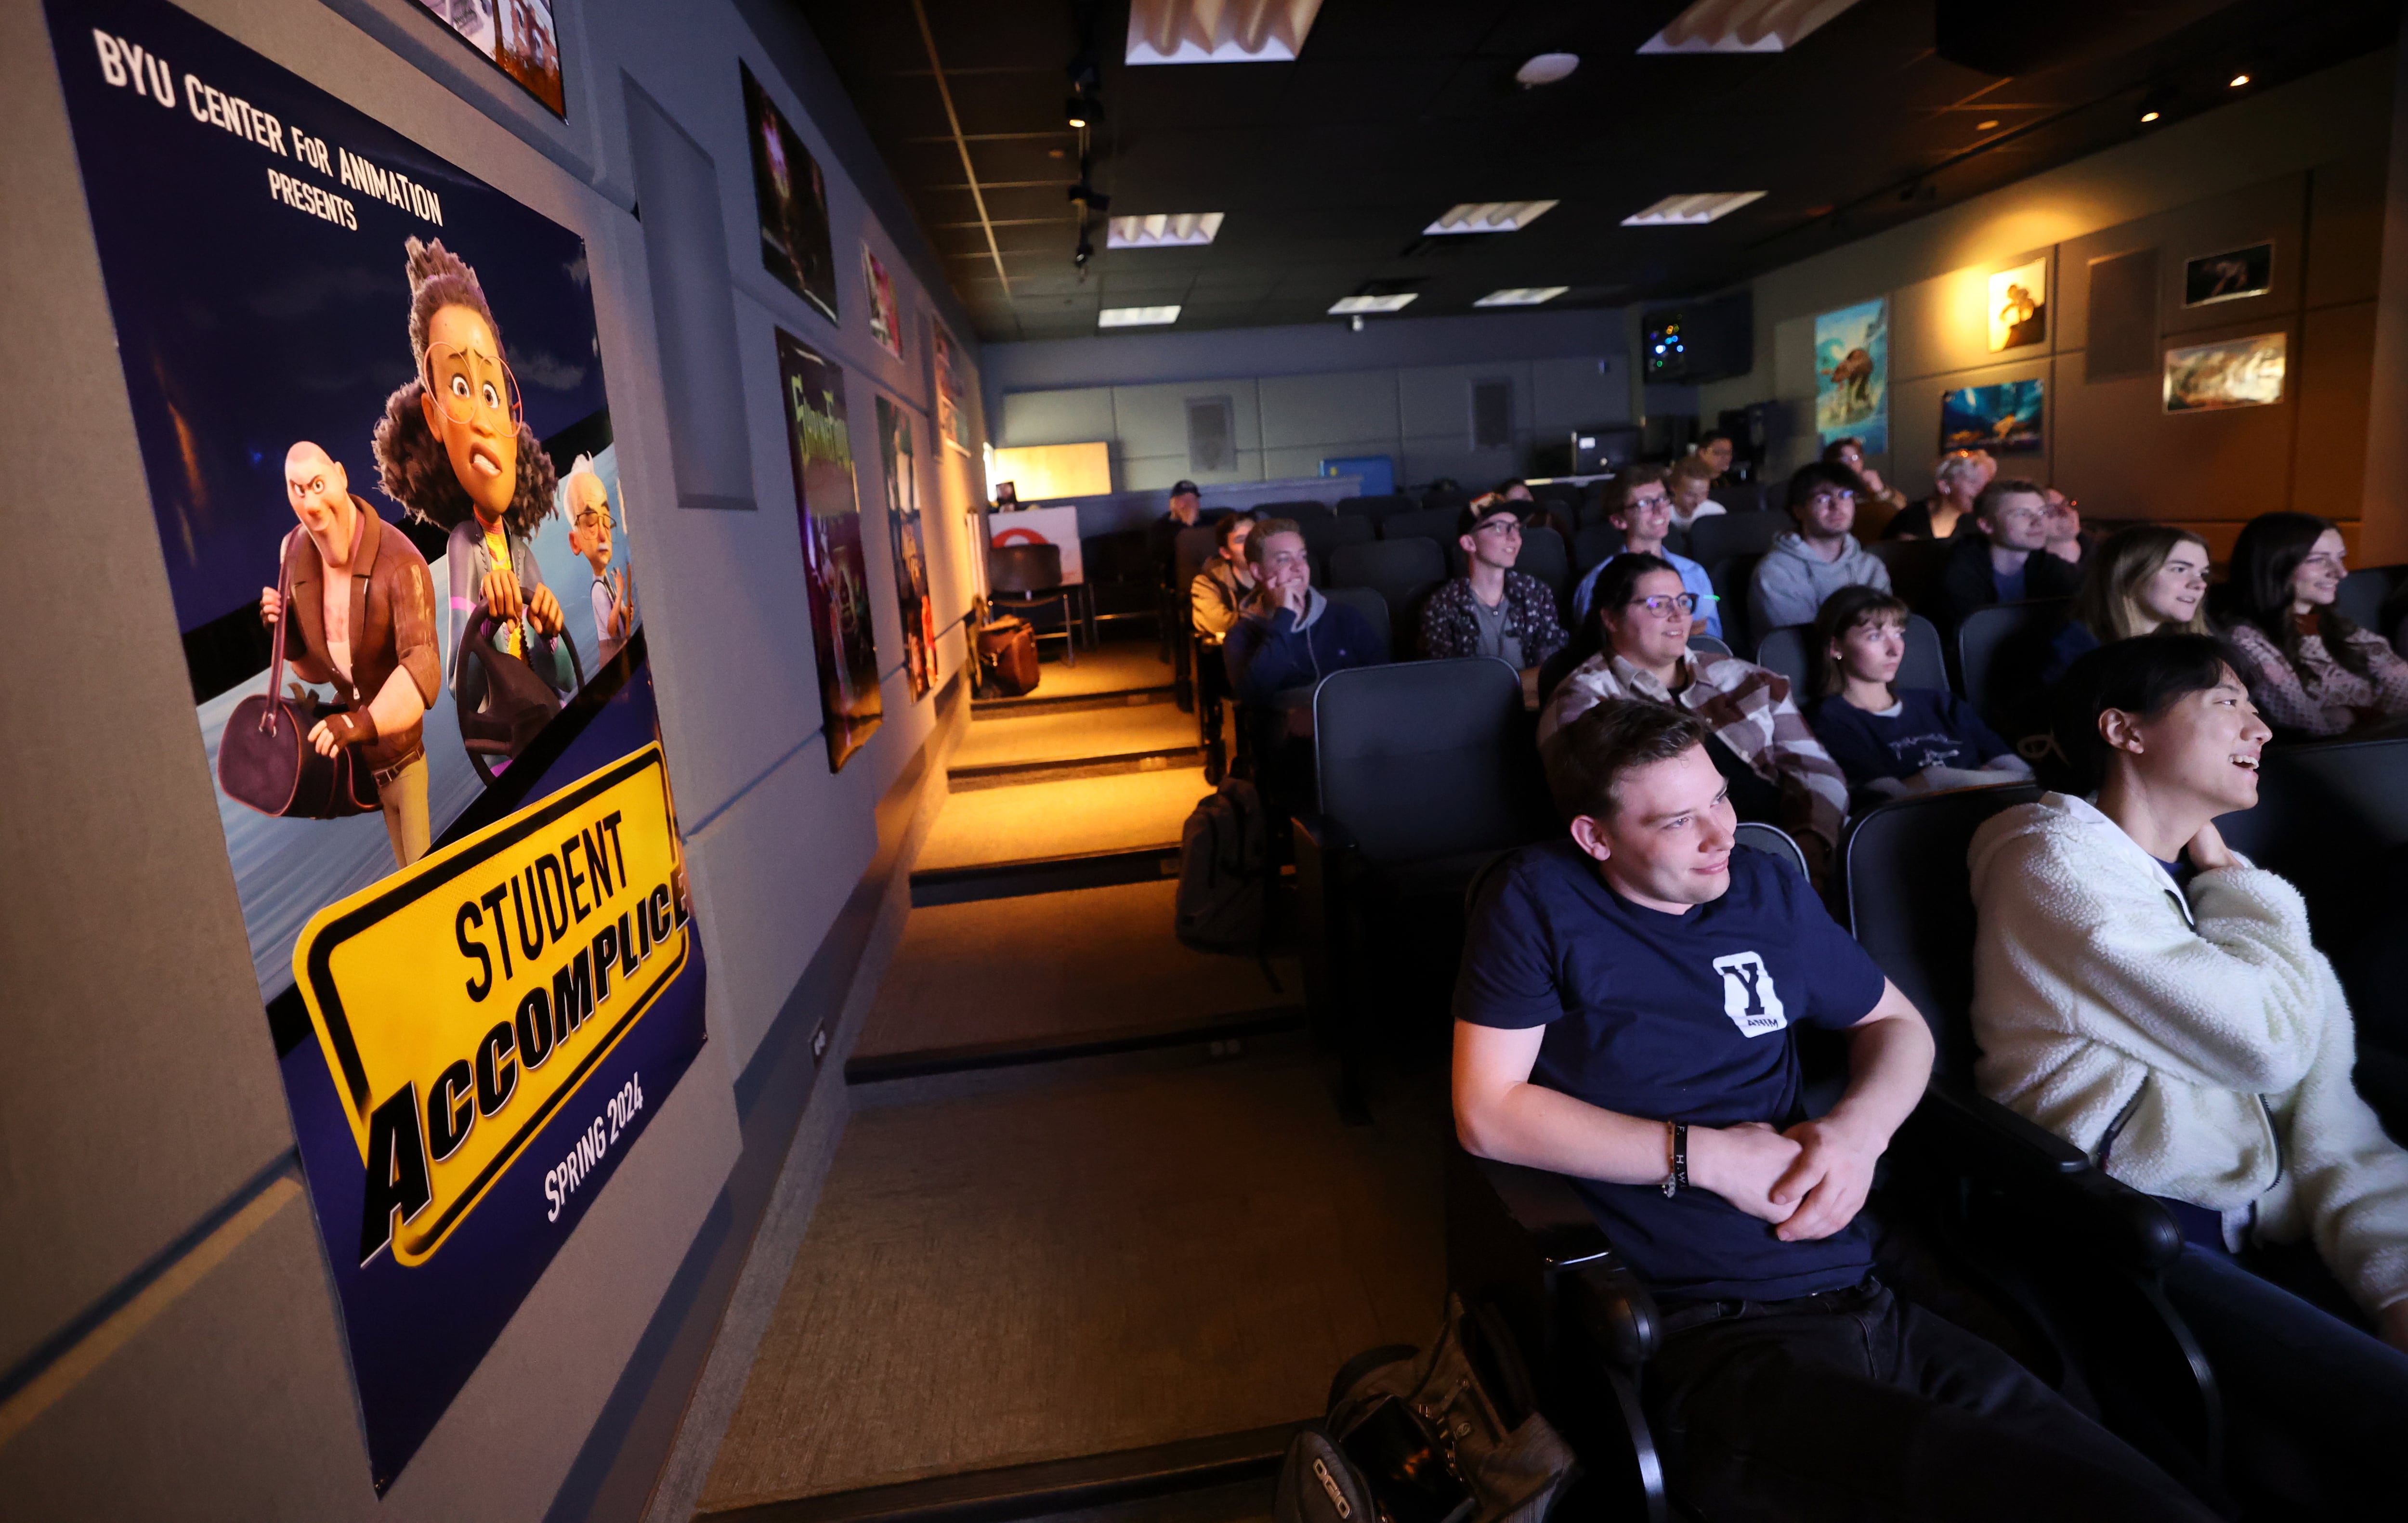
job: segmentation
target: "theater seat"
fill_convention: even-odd
[[[1560,829],[1549,803],[1517,673],[1501,660],[1473,658],[1362,668],[1335,674],[1320,684],[1312,703],[1319,812],[1294,824],[1308,1006],[1318,1034],[1340,1052],[1344,1107],[1351,1119],[1363,1117],[1362,1061],[1373,1045],[1423,1044],[1445,1028],[1445,1009],[1462,938],[1462,890],[1476,870],[1502,850],[1550,836]]]
[[[1369,518],[1326,515],[1297,520],[1313,564],[1315,585],[1326,587],[1329,581],[1329,557],[1337,548],[1343,545],[1371,543],[1376,537],[1376,527]]]
[[[1733,556],[1759,556],[1769,551],[1777,536],[1795,528],[1790,517],[1785,513],[1737,511],[1696,520],[1689,532],[1686,555],[1711,570],[1718,562]]]
[[[1802,708],[1813,694],[1809,641],[1813,625],[1782,626],[1760,635],[1754,662],[1790,678],[1793,695]],[[1948,686],[1941,639],[1935,626],[1918,615],[1910,615],[1905,625],[1906,648],[1896,680],[1901,688],[1946,690]]]
[[[1371,520],[1375,525],[1395,514],[1412,510],[1418,505],[1412,499],[1399,495],[1389,494],[1348,497],[1340,499],[1333,507],[1339,517],[1357,516]]]
[[[1379,527],[1383,540],[1425,539],[1448,548],[1455,548],[1458,537],[1459,509],[1448,507],[1416,509],[1392,515],[1383,520]]]
[[[1716,595],[1725,636],[1738,648],[1753,648],[1756,633],[1751,629],[1748,615],[1748,591],[1755,567],[1764,559],[1762,552],[1725,556],[1719,561],[1699,561],[1707,567],[1710,582]],[[1699,527],[1722,521],[1717,519],[1701,520]]]
[[[1984,720],[2012,741],[2019,729],[2008,709],[2030,699],[2046,655],[2046,646],[2065,620],[2070,600],[2051,599],[1996,605],[1974,610],[1957,629],[1955,641],[1959,690]]]
[[[1315,520],[1325,520],[1336,516],[1328,505],[1317,500],[1293,500],[1260,504],[1249,509],[1260,519],[1288,519],[1302,525]]]
[[[1584,576],[1596,565],[1620,552],[1625,548],[1626,536],[1621,529],[1608,522],[1598,522],[1578,530],[1571,548],[1575,576]]]
[[[1391,655],[1405,658],[1417,648],[1418,621],[1422,602],[1448,577],[1447,561],[1439,545],[1426,539],[1410,537],[1337,546],[1330,553],[1329,578],[1333,587],[1362,586],[1380,592],[1391,616]]]
[[[1379,657],[1383,662],[1392,659],[1390,641],[1390,622],[1386,601],[1378,591],[1366,587],[1333,587],[1325,590],[1325,595],[1332,605],[1349,608],[1364,619],[1372,629],[1379,641]]]
[[[2392,565],[2362,568],[2348,573],[2338,587],[2334,608],[2363,629],[2372,630],[2387,639],[2392,632],[2385,627],[2381,616],[2386,601],[2404,579],[2408,581],[2408,566]]]

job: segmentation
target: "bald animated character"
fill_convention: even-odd
[[[606,652],[624,643],[633,629],[634,614],[628,572],[609,570],[613,557],[613,522],[608,490],[586,455],[578,456],[565,481],[570,521],[570,549],[587,562],[594,577],[591,601],[597,643]]]
[[[298,678],[334,687],[338,710],[311,728],[308,742],[329,758],[348,746],[374,777],[397,866],[407,866],[424,854],[429,844],[427,772],[422,741],[423,714],[440,688],[440,668],[431,576],[424,559],[407,536],[382,522],[370,506],[350,491],[345,468],[313,442],[293,445],[284,464],[288,497],[303,532],[286,536],[280,570],[293,589],[284,652]],[[262,589],[261,614],[273,626],[288,610],[275,587]]]

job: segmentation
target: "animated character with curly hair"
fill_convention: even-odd
[[[382,488],[413,517],[448,531],[449,607],[462,624],[450,662],[452,684],[472,705],[483,702],[483,673],[461,660],[480,604],[500,623],[493,643],[496,651],[523,659],[559,692],[575,686],[560,604],[538,569],[531,541],[539,522],[554,510],[555,469],[523,418],[523,403],[498,337],[498,327],[474,271],[439,242],[405,244],[411,297],[408,334],[418,374],[390,395],[373,440]]]

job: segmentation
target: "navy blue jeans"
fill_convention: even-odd
[[[1711,1523],[1963,1519],[2017,1523],[2208,1523],[2216,1516],[2146,1459],[2074,1408],[1993,1345],[1870,1281],[1855,1288],[1776,1302],[1727,1302],[1667,1308],[1662,1345],[1642,1374],[1645,1405],[1665,1458],[1668,1488],[1683,1508]]]
[[[2400,1445],[2408,1433],[2408,1358],[2354,1324],[2356,1314],[2309,1248],[2253,1250],[2247,1264],[2191,1242],[2167,1274],[2165,1291],[2199,1340],[2215,1375],[2225,1410],[2228,1476],[2252,1516],[2315,1518],[2397,1516],[2408,1511],[2408,1487],[2399,1463]],[[2299,1286],[2299,1295],[2265,1275]]]

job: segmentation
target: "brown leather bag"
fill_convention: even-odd
[[[351,747],[339,747],[334,757],[322,756],[308,740],[308,731],[321,716],[317,704],[282,694],[286,631],[292,621],[290,556],[293,541],[288,536],[280,561],[279,592],[283,608],[275,627],[270,681],[265,692],[240,700],[220,738],[217,771],[220,785],[229,797],[262,813],[281,818],[329,819],[377,810],[381,806],[372,770],[360,762]]]
[[[1025,619],[1009,616],[982,625],[977,635],[980,660],[991,686],[1003,696],[1019,698],[1038,688],[1040,675],[1034,629]]]

